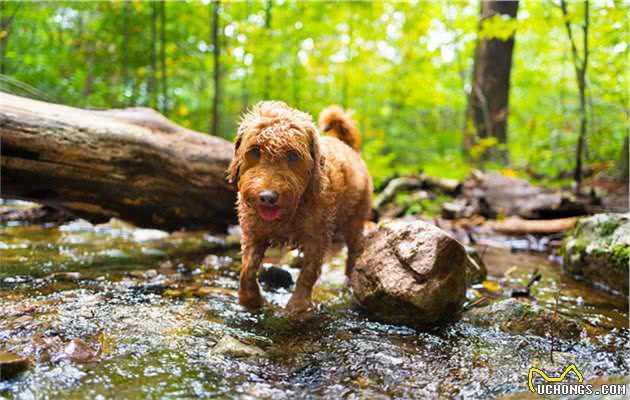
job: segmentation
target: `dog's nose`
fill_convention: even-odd
[[[259,199],[261,203],[261,204],[265,205],[270,206],[274,205],[277,201],[279,196],[278,192],[269,190],[266,190],[259,193]]]

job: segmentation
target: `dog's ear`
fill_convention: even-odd
[[[241,156],[239,152],[243,137],[243,132],[239,131],[236,138],[235,143],[234,157],[233,158],[228,169],[228,181],[234,184],[238,184],[239,177],[241,164]]]
[[[309,186],[309,191],[315,193],[321,191],[322,180],[324,161],[320,149],[319,136],[317,131],[314,127],[308,129],[310,140],[310,154],[313,162]]]

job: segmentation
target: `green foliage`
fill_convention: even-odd
[[[222,96],[220,100],[220,135],[231,140],[240,114],[258,101],[269,98],[283,100],[316,116],[321,109],[334,102],[357,111],[355,115],[365,136],[363,154],[378,185],[385,177],[424,170],[428,174],[460,178],[470,170],[461,157],[463,127],[479,20],[479,5],[475,2],[295,2],[273,1],[222,2],[220,13]],[[2,2],[3,17],[18,9],[10,29],[0,33],[6,45],[0,82],[1,90],[81,107],[100,108],[143,106],[156,108],[178,123],[202,132],[209,131],[213,90],[212,3],[193,1],[165,2],[165,43],[161,43],[160,3],[134,0],[102,2]],[[504,38],[517,31],[511,80],[508,149],[515,170],[525,165],[551,176],[573,168],[579,118],[577,114],[579,102],[568,40],[559,8],[544,2],[521,2],[516,22],[496,15],[482,22],[481,37]],[[588,87],[590,121],[586,162],[619,161],[628,126],[628,4],[622,2],[592,3]],[[570,23],[580,23],[582,8],[570,3]],[[483,139],[473,148],[473,158],[495,145]],[[159,58],[164,47],[164,69]],[[166,97],[161,77],[167,81]]]
[[[419,200],[415,200],[413,194],[405,192],[397,193],[393,201],[399,206],[405,208],[405,215],[410,215],[421,214],[425,216],[436,216],[441,214],[441,205],[446,202],[447,202],[453,199],[448,195],[438,191],[436,197]]]
[[[506,15],[494,15],[482,21],[481,28],[479,35],[480,37],[488,39],[497,39],[505,41],[511,37],[515,33],[516,29],[517,21]]]

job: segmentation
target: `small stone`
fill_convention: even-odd
[[[87,344],[79,339],[73,339],[59,352],[53,356],[52,361],[57,362],[63,360],[68,360],[75,363],[91,363],[99,361],[98,353]]]
[[[78,272],[59,272],[51,274],[47,278],[47,279],[65,282],[69,282],[76,281],[80,279],[81,279],[81,274]]]
[[[28,328],[32,324],[34,320],[33,316],[27,315],[23,315],[13,320],[11,326],[15,329],[24,329]]]
[[[204,286],[198,288],[194,293],[195,296],[200,296],[202,297],[215,295],[234,296],[236,295],[236,291],[232,289],[222,288]]]
[[[155,269],[150,269],[148,270],[137,270],[131,271],[130,270],[129,275],[136,278],[143,278],[148,279],[156,277],[158,273]]]
[[[161,270],[169,270],[174,269],[174,265],[172,261],[170,260],[165,260],[167,261],[162,261],[157,264],[157,267]]]
[[[12,378],[25,371],[30,367],[30,363],[27,359],[10,352],[0,351],[0,380],[7,380]]]
[[[219,256],[211,254],[204,258],[202,265],[207,269],[211,269],[216,270],[226,268],[228,268],[233,261],[232,257],[224,256]]]
[[[54,354],[60,351],[63,347],[63,343],[58,336],[45,337],[40,335],[35,335],[28,346],[25,348],[25,352],[39,362],[48,362],[52,358]]]
[[[209,352],[209,356],[216,355],[224,355],[238,358],[261,357],[267,355],[264,351],[258,347],[243,343],[237,339],[225,334]]]
[[[89,319],[93,318],[95,315],[95,308],[91,307],[82,307],[79,311],[79,315],[84,318]]]
[[[293,285],[293,280],[291,274],[287,271],[283,269],[273,266],[265,265],[258,274],[258,278],[260,282],[266,290],[274,291],[281,288],[288,289]]]

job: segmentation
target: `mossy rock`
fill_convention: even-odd
[[[630,214],[600,214],[580,219],[565,240],[563,267],[565,272],[596,287],[609,291],[620,292],[627,296],[629,292],[628,280],[629,276],[630,246]]]

